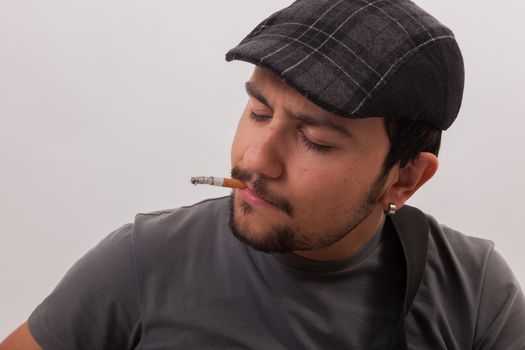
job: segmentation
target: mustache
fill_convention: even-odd
[[[284,197],[269,190],[266,181],[262,178],[249,171],[242,169],[239,167],[233,167],[231,173],[231,177],[249,184],[252,189],[257,195],[273,205],[284,212],[289,216],[293,216],[293,209],[289,201]]]

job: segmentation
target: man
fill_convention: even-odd
[[[77,262],[55,289],[20,328],[1,345],[0,349],[399,349],[525,349],[525,337],[521,330],[525,320],[525,302],[519,285],[491,242],[469,237],[444,226],[404,202],[437,172],[441,131],[450,127],[460,108],[463,85],[463,62],[452,32],[408,0],[299,0],[260,23],[227,57],[255,63],[255,70],[246,85],[248,102],[240,120],[232,148],[232,177],[247,183],[246,189],[234,190],[230,198],[210,199],[189,207],[138,215],[135,221],[115,231]]]

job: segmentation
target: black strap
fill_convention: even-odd
[[[428,221],[424,213],[417,209],[409,206],[403,206],[395,215],[387,217],[391,220],[401,244],[404,255],[406,266],[406,285],[404,301],[395,336],[391,349],[396,350],[406,350],[407,346],[405,321],[415,296],[421,284],[427,259],[429,227]]]

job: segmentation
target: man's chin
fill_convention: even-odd
[[[246,230],[237,228],[235,224],[231,227],[234,237],[241,242],[259,251],[267,253],[286,253],[294,251],[293,245],[293,238],[291,234],[285,230],[280,231],[255,233],[252,231],[246,231]]]
[[[257,232],[268,230],[271,225],[285,225],[289,223],[283,221],[287,219],[282,212],[277,210],[265,207],[262,207],[248,203],[240,198],[239,196],[232,194],[231,201],[231,208],[236,220],[241,227],[246,227],[247,230]]]
[[[277,227],[266,220],[261,220],[253,211],[253,207],[243,201],[237,200],[232,196],[231,200],[230,223],[230,227],[233,234],[239,241],[257,250],[269,253],[286,253],[295,250],[294,237],[293,231],[288,226]]]

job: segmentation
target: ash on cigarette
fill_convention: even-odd
[[[200,177],[191,177],[191,179],[190,180],[193,185],[202,184],[211,184],[211,182],[209,182],[213,180],[213,178],[211,178],[199,176]]]

